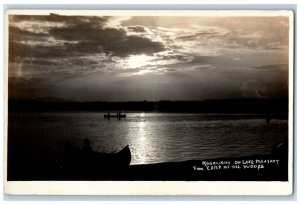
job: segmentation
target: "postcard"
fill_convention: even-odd
[[[6,194],[77,195],[290,195],[293,191],[293,97],[294,13],[288,10],[254,11],[228,10],[210,11],[172,10],[135,10],[129,11],[111,10],[7,10],[6,15],[6,57],[5,61],[6,113],[4,149],[4,190]]]

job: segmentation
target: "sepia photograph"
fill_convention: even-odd
[[[7,134],[5,142],[6,183],[44,182],[125,182],[129,183],[140,182],[198,182],[274,182],[291,184],[293,163],[293,13],[289,11],[118,11],[45,11],[41,10],[33,11],[7,11],[6,39],[7,47]]]

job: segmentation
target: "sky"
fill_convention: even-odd
[[[205,16],[68,16],[51,13],[47,15],[9,15],[9,53],[8,71],[9,99],[31,99],[51,97],[80,101],[94,101],[191,100],[246,98],[265,98],[288,97],[289,18],[282,16],[273,17]]]

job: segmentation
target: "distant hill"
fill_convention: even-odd
[[[63,102],[67,101],[67,100],[60,98],[54,97],[50,97],[50,96],[48,97],[34,98],[33,101],[44,102]]]
[[[265,113],[263,114],[272,113],[288,113],[288,98],[264,99],[227,99],[215,100],[193,101],[148,101],[114,102],[80,102],[68,101],[58,98],[46,97],[48,98],[43,98],[31,100],[9,100],[8,104],[10,112],[59,112],[80,111],[84,112],[89,111],[103,111],[108,112],[121,111],[128,112],[132,111],[145,112],[171,112],[204,113]]]

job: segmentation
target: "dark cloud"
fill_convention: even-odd
[[[286,47],[288,46],[286,45],[285,45],[279,42],[272,42],[270,43],[269,43],[262,48],[265,50],[280,50],[285,48]]]
[[[49,33],[57,39],[64,40],[80,41],[80,43],[75,47],[82,48],[88,45],[92,47],[101,47],[106,54],[118,56],[122,57],[127,56],[133,54],[151,54],[165,50],[162,43],[153,41],[150,39],[138,36],[128,36],[123,29],[108,28],[102,29],[96,28],[92,28],[87,25],[86,27],[82,27],[78,25],[65,28],[53,28]]]
[[[57,39],[61,40],[65,40],[90,41],[95,41],[102,44],[106,42],[114,42],[118,40],[118,39],[122,41],[122,38],[124,38],[126,34],[124,30],[112,28],[108,28],[104,29],[100,28],[95,28],[94,25],[86,24],[80,25],[82,24],[78,24],[67,27],[59,28],[54,28],[49,31],[50,35],[51,35]]]
[[[178,69],[183,71],[187,69],[184,68],[191,68],[189,67],[200,68],[204,69],[203,65],[205,65],[205,67],[209,67],[211,68],[208,64],[212,63],[214,58],[215,59],[219,57],[207,56],[190,56],[180,55],[177,55],[173,56],[169,59],[166,56],[165,58],[169,60],[175,59],[177,60],[173,63],[163,65],[160,67],[169,68],[173,71]]]
[[[42,58],[31,58],[30,61],[32,64],[37,65],[43,65],[56,66],[60,66],[61,64],[61,62],[59,61],[52,60],[48,60],[45,58],[46,59]]]
[[[59,15],[52,13],[48,14],[50,15],[10,15],[9,18],[10,23],[17,22],[27,21],[38,22],[38,21],[43,22],[63,23],[65,23],[68,25],[88,24],[90,24],[94,26],[101,27],[108,21],[109,17],[88,16],[69,16]]]
[[[87,66],[97,65],[99,62],[95,60],[89,59],[82,57],[77,58],[77,57],[75,58],[73,58],[69,61],[73,62],[71,63],[78,66],[82,66],[89,65]]]
[[[141,32],[142,33],[146,31],[144,27],[142,26],[130,26],[126,27],[131,31],[136,32]]]
[[[288,70],[288,64],[275,64],[271,65],[260,65],[251,67],[251,69],[258,70],[268,70],[272,71],[283,70]]]
[[[26,41],[33,40],[33,41],[37,39],[37,38],[41,40],[41,39],[46,37],[48,36],[47,34],[43,34],[39,33],[39,34],[20,29],[20,28],[12,26],[9,26],[9,41]]]
[[[227,33],[221,33],[217,31],[212,31],[206,30],[208,31],[200,31],[193,34],[187,35],[183,35],[176,38],[176,39],[186,41],[193,41],[201,39],[205,39],[219,37],[223,37],[227,35]]]
[[[193,34],[191,35],[186,35],[177,37],[176,39],[186,41],[190,41],[197,40],[199,36],[197,34]]]
[[[148,54],[150,55],[156,52],[162,51],[164,49],[162,45],[158,42],[153,42],[148,39],[136,36],[122,36],[122,39],[115,39],[111,41],[82,41],[76,44],[66,43],[62,46],[48,46],[34,45],[23,43],[19,43],[12,41],[9,44],[9,62],[16,62],[25,57],[30,58],[54,58],[79,57],[84,56],[88,54],[97,54],[105,53],[108,55],[113,55],[123,57],[133,54]]]
[[[201,70],[212,69],[213,67],[209,65],[205,65],[203,66],[199,66],[193,67],[193,70]]]
[[[108,51],[111,48],[112,52],[117,55],[122,56],[126,56],[132,54],[146,54],[151,55],[154,53],[156,53],[164,50],[164,47],[162,43],[158,42],[151,41],[150,39],[137,36],[128,36],[125,41],[121,41],[116,43],[116,44],[111,45],[111,47],[108,47]]]
[[[117,100],[121,98],[125,100],[150,99],[171,99],[176,100],[236,97],[274,97],[287,96],[288,92],[288,31],[287,20],[277,19],[226,17],[219,18],[207,17],[133,17],[126,21],[109,17],[77,16],[63,16],[53,14],[41,16],[25,15],[9,16],[9,96],[19,98],[38,97],[43,95],[74,99],[93,100]]]
[[[149,38],[138,36],[128,36],[124,29],[103,27],[109,18],[110,17],[76,16],[62,16],[51,14],[53,15],[45,16],[19,15],[10,16],[10,23],[29,21],[36,23],[40,21],[45,22],[64,23],[63,27],[50,26],[46,29],[48,33],[38,33],[32,32],[21,27],[13,26],[9,26],[9,61],[14,63],[17,59],[21,59],[26,57],[31,58],[61,58],[81,56],[89,54],[102,54],[104,53],[109,56],[114,56],[125,57],[134,54],[146,54],[151,55],[154,53],[164,50],[164,47],[162,43],[153,41]],[[49,38],[53,38],[50,42]]]
[[[156,57],[159,57],[159,59],[164,60],[175,60],[181,62],[187,62],[188,60],[189,58],[190,60],[190,56],[189,56],[182,54],[166,53],[168,54],[156,54]]]
[[[194,64],[207,64],[213,62],[218,58],[221,58],[221,56],[194,56],[192,61],[189,63]]]
[[[256,50],[281,50],[288,46],[288,32],[283,31],[281,32],[276,33],[275,31],[273,32],[260,31],[260,33],[253,33],[244,34],[246,33],[233,32],[228,35],[223,39],[226,43],[226,47],[234,49],[240,48],[244,48]]]
[[[67,57],[76,53],[76,51],[71,49],[70,50],[68,46],[53,46],[49,48],[48,46],[39,46],[21,43],[11,42],[9,44],[9,61],[12,62],[17,62],[24,58],[62,58]]]

